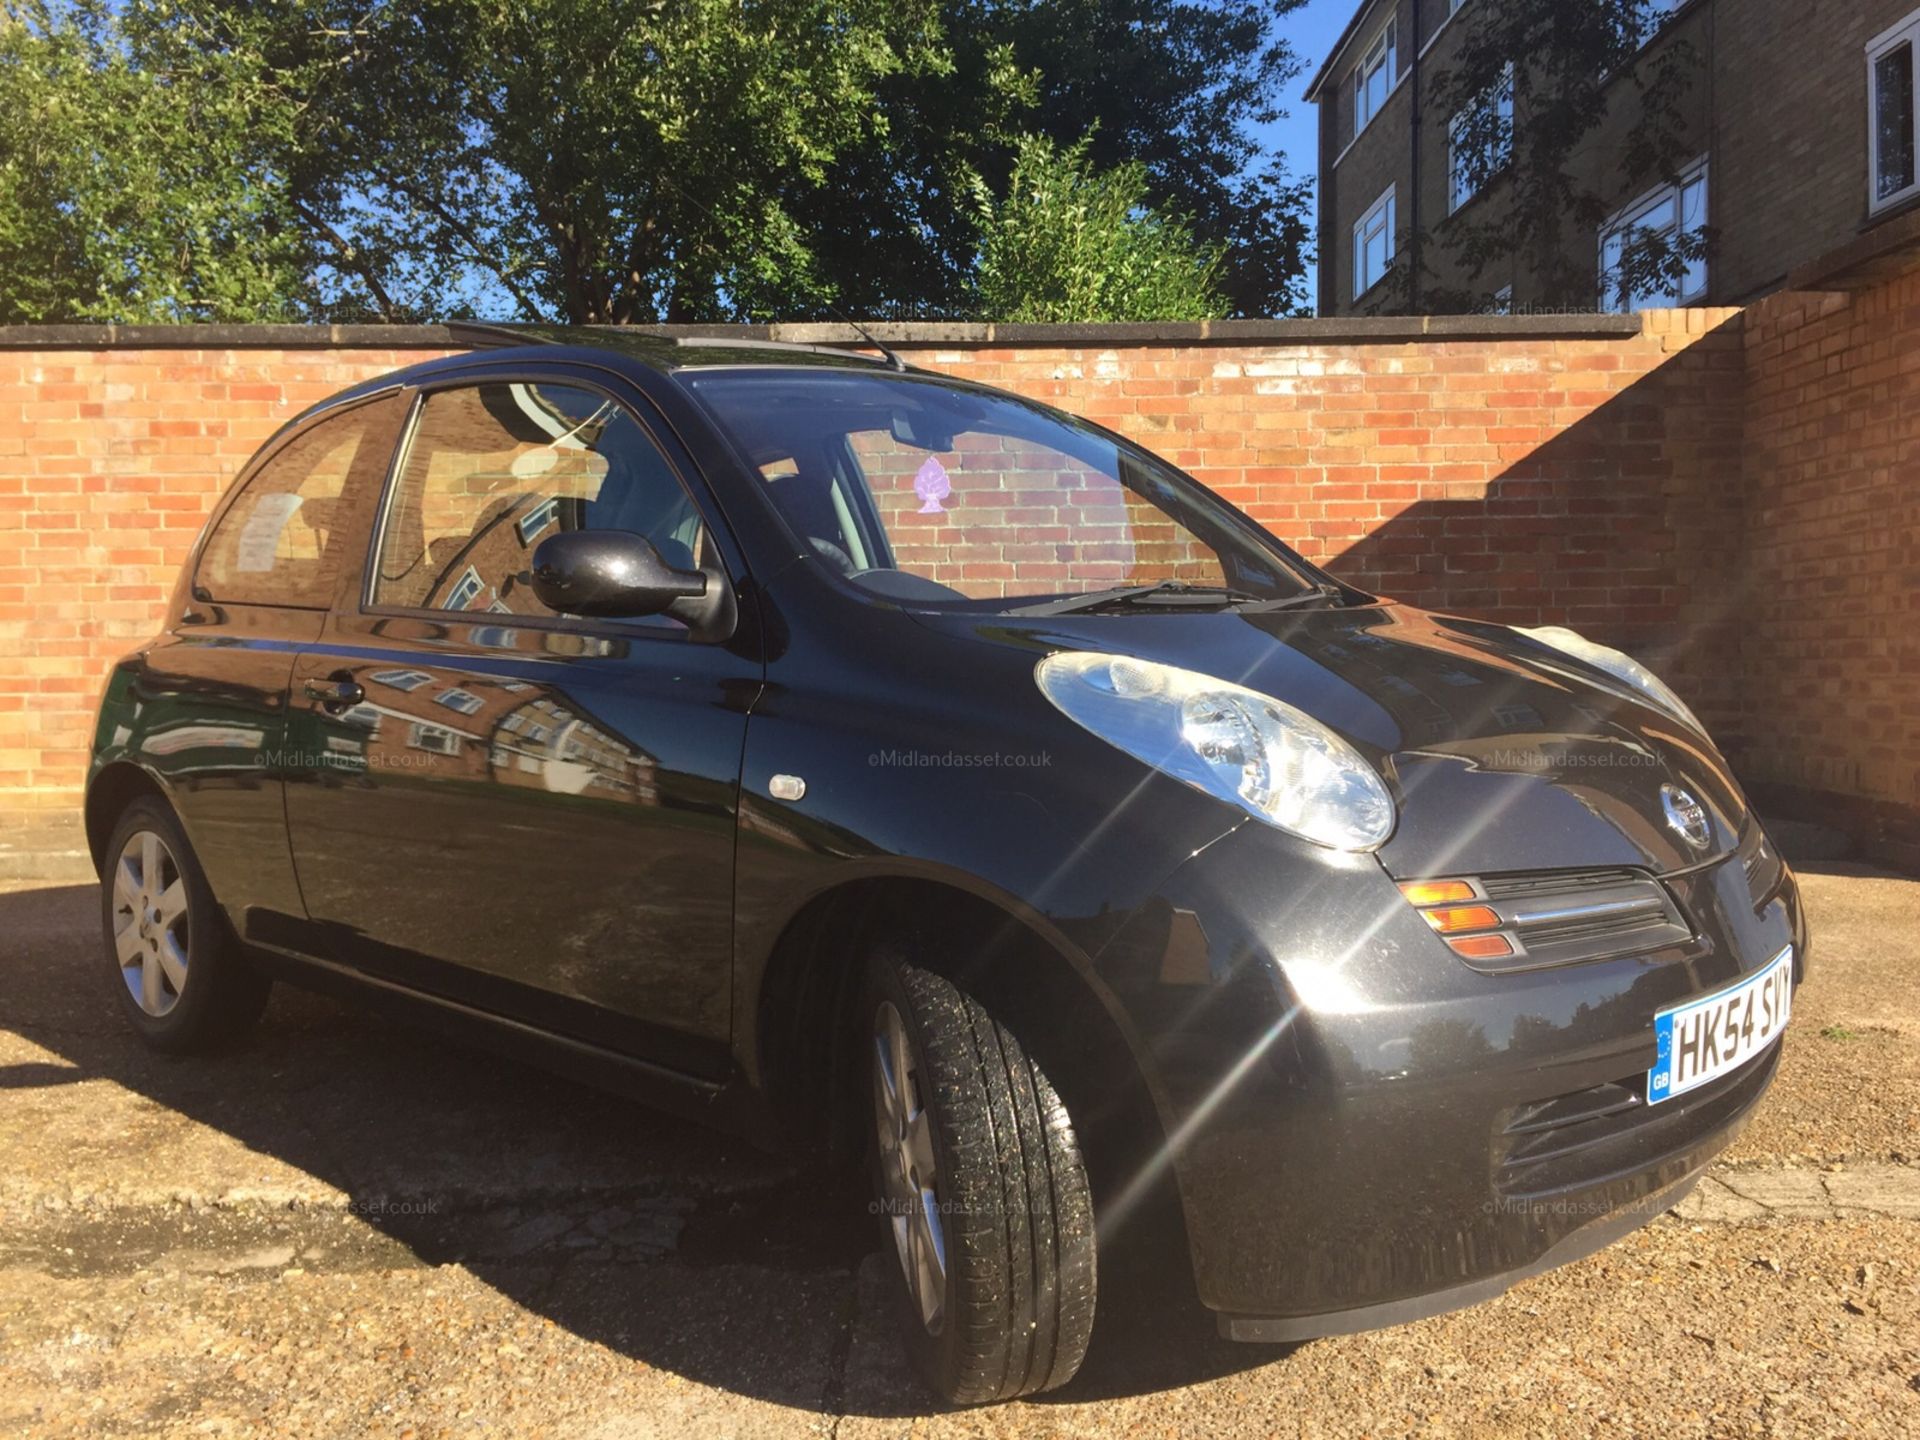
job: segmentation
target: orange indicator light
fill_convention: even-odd
[[[1498,933],[1451,938],[1447,942],[1456,953],[1467,959],[1497,959],[1510,957],[1514,953],[1512,945],[1504,935]]]
[[[1437,880],[1405,883],[1399,887],[1408,901],[1415,906],[1423,906],[1470,901],[1475,898],[1472,886],[1465,881],[1449,880]]]
[[[1431,909],[1422,912],[1428,923],[1441,934],[1448,935],[1462,932],[1497,928],[1501,923],[1499,915],[1491,908],[1483,905]]]

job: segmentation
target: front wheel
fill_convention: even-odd
[[[878,1204],[897,1275],[903,1337],[913,1365],[937,1393],[958,1404],[988,1403],[1058,1387],[1074,1376],[1086,1353],[1096,1304],[1096,1255],[1091,1195],[1073,1123],[1053,1086],[1013,1034],[953,982],[888,953],[874,961],[862,1037],[870,1048]]]

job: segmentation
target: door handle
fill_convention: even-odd
[[[303,682],[303,693],[307,699],[315,702],[329,714],[337,714],[362,702],[366,696],[363,687],[348,675],[343,674],[332,677],[325,681],[307,680]]]

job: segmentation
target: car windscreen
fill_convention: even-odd
[[[739,368],[679,374],[765,486],[778,511],[818,561],[862,588],[908,603],[999,610],[1112,599],[1188,606],[1281,600],[1318,589],[1322,579],[1292,553],[1175,468],[1088,425],[1009,396],[915,375]]]

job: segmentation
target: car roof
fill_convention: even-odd
[[[571,360],[602,364],[623,361],[666,376],[680,370],[741,366],[799,366],[855,370],[867,373],[905,368],[892,360],[834,346],[802,344],[730,335],[669,334],[652,327],[481,324],[449,321],[444,328],[461,351],[370,378],[308,408],[296,421],[343,403],[399,386],[431,381],[436,375],[469,365],[478,357],[544,362]]]
[[[680,369],[728,365],[781,363],[865,369],[890,368],[891,360],[833,346],[793,343],[721,333],[710,335],[671,333],[651,327],[550,325],[546,324],[498,325],[453,322],[445,326],[451,339],[473,351],[526,351],[532,357],[551,358],[554,347],[592,350],[602,356],[620,356],[665,374]],[[423,368],[460,362],[466,355],[428,363]]]

